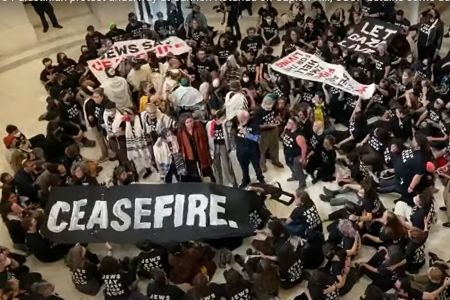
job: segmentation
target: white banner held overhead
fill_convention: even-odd
[[[164,57],[169,53],[176,55],[180,55],[189,52],[191,48],[187,45],[185,41],[177,37],[170,37],[157,44],[154,40],[144,39],[123,41],[115,43],[101,56],[96,59],[88,61],[88,66],[90,70],[97,78],[101,82],[106,77],[105,70],[110,67],[115,68],[126,58],[132,56],[138,58],[147,59],[147,52],[155,52],[157,57]]]
[[[285,75],[297,78],[324,83],[342,90],[351,94],[360,96],[364,99],[368,99],[371,98],[375,90],[375,84],[367,85],[361,84],[352,78],[342,65],[331,64],[324,61],[314,55],[296,49],[296,51],[282,58],[271,65],[271,68],[275,71]]]

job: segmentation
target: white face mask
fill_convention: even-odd
[[[243,81],[246,83],[249,82],[249,77],[243,77]]]
[[[362,64],[364,62],[362,58],[358,58],[357,61],[358,64]]]
[[[20,132],[17,132],[14,136],[18,138],[19,137],[23,134],[19,131]]]
[[[220,80],[217,78],[215,78],[212,82],[212,86],[215,88],[219,87],[220,84]]]

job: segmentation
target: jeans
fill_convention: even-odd
[[[290,224],[283,223],[283,226],[290,235],[294,235],[298,236],[305,237],[307,229],[307,225],[303,224],[289,223]]]
[[[236,152],[237,158],[242,170],[243,177],[241,183],[246,184],[250,183],[249,168],[250,163],[251,163],[255,171],[257,178],[260,182],[264,182],[264,176],[263,176],[260,164],[260,156],[261,156],[258,143],[250,141],[245,141],[245,145],[237,145]]]
[[[402,194],[403,193],[402,188],[398,185],[397,181],[394,176],[394,178],[384,179],[380,180],[380,185],[379,192],[382,193],[398,193]]]
[[[299,181],[299,187],[302,188],[306,186],[306,176],[304,172],[303,167],[300,161],[301,156],[300,155],[295,157],[285,155],[285,158],[286,164],[292,172],[293,178]]]

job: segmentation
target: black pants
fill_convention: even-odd
[[[138,7],[140,15],[141,20],[144,20],[144,5],[146,10],[146,11],[149,18],[150,20],[153,16],[151,14],[151,10],[149,2],[146,0],[138,0]]]
[[[239,41],[242,37],[240,29],[239,21],[238,18],[230,18],[230,16],[227,20],[227,27],[230,27],[232,32],[232,35],[235,36]]]
[[[47,2],[43,2],[39,1],[40,2],[33,2],[33,6],[36,12],[39,16],[41,20],[43,28],[47,28],[50,26],[49,25],[46,19],[45,14],[47,14],[50,19],[51,22],[54,27],[59,25],[58,21],[54,13],[53,7],[52,7],[51,3]]]
[[[255,171],[258,180],[263,182],[264,179],[260,165],[260,155],[259,144],[255,142],[249,142],[251,141],[247,142],[246,141],[246,145],[238,145],[236,152],[238,161],[241,167],[243,176],[242,183],[245,185],[250,183],[249,168],[250,163],[251,163]]]

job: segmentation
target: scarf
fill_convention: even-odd
[[[170,141],[166,142],[160,136],[155,144],[153,148],[155,160],[159,171],[162,176],[165,176],[169,170],[172,162],[172,155],[175,153],[179,153],[179,148],[177,140],[174,136]],[[167,142],[171,142],[172,150],[171,151]]]
[[[175,121],[167,115],[163,113],[158,109],[156,111],[156,131],[159,135],[163,129],[168,128],[175,128]],[[144,133],[147,135],[151,134],[151,130],[149,120],[150,122],[150,116],[148,112],[144,110],[141,114],[141,118],[142,120]]]
[[[204,169],[210,166],[210,157],[208,151],[208,144],[207,135],[205,130],[200,122],[194,120],[193,131],[193,136],[196,146],[198,154],[201,169]],[[188,134],[185,128],[180,128],[177,135],[180,143],[180,148],[183,155],[186,160],[195,160],[193,150],[190,143],[189,139]]]
[[[137,159],[141,160],[145,168],[151,168],[151,156],[149,148],[145,138],[144,132],[141,125],[141,121],[139,116],[135,116],[133,126],[130,119],[126,121],[125,136],[126,140],[127,156],[130,161],[133,161]]]

